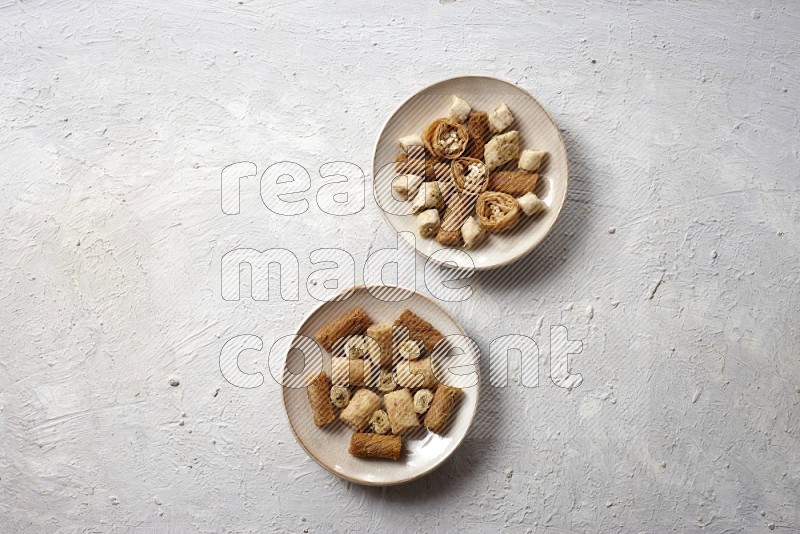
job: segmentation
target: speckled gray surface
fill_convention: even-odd
[[[428,2],[400,11],[392,3],[224,2],[214,5],[176,0],[140,6],[133,2],[75,5],[29,1],[0,3],[0,241],[0,353],[0,531],[16,531],[401,531],[683,531],[744,532],[800,529],[800,332],[800,195],[798,96],[800,6],[795,2],[564,2],[521,3]],[[348,160],[368,170],[373,142],[385,118],[409,93],[442,77],[482,72],[512,80],[535,94],[563,129],[571,164],[570,196],[554,233],[531,257],[501,272],[473,277],[474,298],[448,307],[485,350],[494,336],[525,332],[545,346],[547,325],[563,323],[585,349],[571,361],[584,383],[570,392],[548,381],[546,354],[542,356],[540,387],[485,388],[475,429],[452,459],[432,476],[407,486],[382,490],[353,486],[322,471],[297,446],[284,420],[276,383],[248,390],[231,387],[220,374],[218,356],[226,338],[252,332],[270,345],[315,304],[303,282],[297,302],[225,302],[219,294],[220,257],[235,247],[285,246],[299,255],[301,281],[311,276],[310,250],[319,246],[345,247],[362,267],[368,252],[394,242],[372,202],[357,216],[336,217],[315,211],[287,222],[260,204],[257,180],[242,181],[242,214],[228,217],[220,212],[220,171],[231,162],[252,160],[261,172],[273,161],[294,160],[314,170],[327,161]],[[240,361],[244,370],[267,372],[267,356],[253,353]]]

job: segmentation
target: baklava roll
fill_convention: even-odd
[[[381,397],[367,389],[359,389],[353,396],[347,406],[339,415],[340,420],[355,431],[359,431],[367,426],[373,413],[381,407]]]
[[[415,394],[413,400],[415,413],[422,414],[426,413],[429,408],[433,398],[433,394],[430,390],[426,389],[419,389]]]
[[[488,170],[490,171],[510,161],[518,158],[520,153],[520,143],[518,131],[513,130],[506,133],[495,136],[485,145],[484,152],[484,160]]]
[[[469,138],[466,129],[460,124],[448,118],[439,118],[432,122],[424,131],[422,135],[423,141],[428,151],[438,157],[448,159],[455,159],[462,155],[465,150]]]
[[[384,435],[369,433],[361,433],[357,432],[352,435],[349,449],[349,453],[354,456],[364,458],[382,458],[396,460],[400,457],[402,450],[402,441],[399,436],[391,435]]]
[[[401,389],[384,395],[384,402],[391,427],[392,433],[397,434],[401,434],[419,427],[420,425],[417,415],[414,409],[414,403],[413,398],[409,389]]]
[[[332,321],[318,331],[315,337],[318,343],[328,352],[332,352],[336,343],[346,337],[349,336],[362,334],[371,323],[371,319],[363,309],[357,307],[346,314]]]
[[[336,418],[329,393],[331,386],[326,373],[324,371],[307,379],[307,393],[312,412],[315,425],[322,426],[331,422]]]
[[[438,161],[433,157],[427,156],[421,151],[418,153],[412,151],[411,155],[403,153],[399,154],[395,161],[395,169],[398,174],[411,174],[423,177],[426,181],[441,180],[450,178],[450,168],[448,164]]]
[[[519,221],[521,212],[519,205],[514,197],[504,193],[488,191],[479,196],[476,205],[476,212],[481,225],[490,232],[497,233],[509,230],[515,227]]]
[[[366,335],[375,341],[377,345],[377,349],[374,354],[370,352],[370,356],[374,364],[381,367],[391,366],[393,361],[393,347],[392,332],[393,326],[389,323],[377,323],[370,326],[366,331]]]
[[[438,434],[442,434],[445,430],[458,401],[462,393],[461,389],[455,388],[440,384],[433,395],[433,399],[424,420],[424,424],[426,428]]]
[[[533,192],[537,183],[539,178],[539,174],[522,171],[498,171],[492,173],[488,181],[487,190],[505,193],[514,196],[521,196]]]
[[[360,386],[371,385],[372,379],[373,368],[370,360],[364,359],[352,359],[345,357],[333,357],[331,360],[331,372],[333,385],[342,386]]]
[[[416,360],[405,360],[398,363],[395,375],[395,382],[401,387],[414,389],[423,388],[432,388],[438,383],[434,375],[430,356]]]
[[[408,328],[409,338],[422,343],[425,349],[428,353],[432,353],[435,347],[444,337],[441,333],[429,323],[406,308],[394,322],[394,327],[403,327]]]
[[[478,195],[486,190],[488,181],[486,170],[486,166],[481,160],[465,157],[454,160],[451,164],[451,172],[454,184],[458,192],[474,195]]]
[[[475,208],[477,197],[469,194],[459,193],[452,197],[451,201],[446,210],[436,237],[437,242],[446,246],[459,246],[462,242],[462,238],[461,227]]]
[[[490,131],[489,121],[487,113],[480,111],[472,111],[468,117],[466,126],[469,139],[465,156],[476,159],[482,159],[484,156],[484,151],[485,141]]]

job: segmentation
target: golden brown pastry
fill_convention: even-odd
[[[422,342],[425,350],[429,353],[433,352],[434,348],[444,337],[441,333],[429,323],[406,308],[394,322],[394,327],[404,327],[408,329],[410,339],[417,341]]]
[[[395,160],[395,169],[398,174],[411,174],[423,177],[427,181],[450,179],[450,166],[429,155],[427,157],[421,150],[419,153],[412,151],[411,155],[400,153]]]
[[[328,352],[332,352],[337,342],[348,336],[357,335],[362,334],[371,323],[371,319],[363,309],[357,307],[346,314],[332,321],[318,331],[315,337],[318,343]]]
[[[475,208],[477,197],[473,195],[464,193],[458,193],[452,197],[450,204],[447,207],[438,232],[436,238],[437,242],[446,246],[459,246],[462,241],[461,227]]]
[[[399,362],[395,374],[395,381],[399,386],[412,389],[423,388],[432,388],[438,383],[434,375],[430,356],[416,360],[404,361]]]
[[[451,171],[453,182],[458,192],[466,194],[477,195],[486,190],[488,181],[485,164],[481,160],[471,158],[464,157],[454,160],[451,164]]]
[[[402,450],[402,441],[400,436],[388,435],[383,435],[368,433],[359,433],[357,432],[352,435],[349,449],[349,453],[356,457],[367,458],[382,458],[396,460],[400,457]]]
[[[340,420],[355,431],[359,431],[367,426],[373,413],[381,407],[381,397],[367,389],[359,389],[353,396],[347,406],[339,415]]]
[[[485,141],[490,129],[488,115],[487,113],[480,111],[471,111],[468,117],[466,126],[469,139],[465,156],[476,159],[482,159],[484,156],[484,151]]]
[[[375,365],[383,367],[392,365],[393,357],[392,330],[393,326],[389,323],[376,323],[367,328],[366,335],[373,340],[377,345],[377,349],[374,354],[370,352],[370,357]]]
[[[476,207],[476,212],[482,226],[490,232],[497,233],[509,230],[515,227],[519,220],[521,211],[519,205],[514,197],[505,193],[489,191],[480,195],[477,200]]]
[[[322,426],[331,422],[336,418],[329,393],[331,386],[326,373],[323,371],[317,375],[307,378],[307,393],[312,412],[315,425]]]
[[[491,173],[486,190],[506,193],[513,196],[521,196],[534,191],[539,178],[539,174],[523,171],[499,171]]]
[[[333,384],[340,386],[361,386],[370,385],[373,369],[371,362],[365,359],[350,359],[346,357],[331,357],[331,377]]]
[[[397,434],[401,434],[419,427],[420,425],[417,414],[414,410],[414,405],[413,398],[409,389],[402,389],[384,395],[384,402],[391,427],[392,433]]]
[[[441,434],[443,433],[460,397],[462,393],[461,389],[455,388],[440,384],[435,391],[432,402],[424,420],[425,427],[434,432]]]
[[[423,141],[428,151],[436,156],[447,159],[454,159],[462,155],[466,147],[468,140],[468,135],[466,129],[460,124],[448,118],[439,118],[432,122],[424,131],[422,135]]]

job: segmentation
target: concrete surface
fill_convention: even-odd
[[[47,3],[29,0],[0,3],[0,275],[0,531],[13,532],[499,531],[798,531],[800,527],[800,234],[800,83],[800,4],[793,2],[710,1],[706,2],[422,2],[401,10],[393,3],[256,2]],[[241,368],[268,377],[257,389],[234,388],[219,372],[223,342],[239,334],[257,334],[268,348],[314,306],[310,251],[324,246],[351,252],[359,274],[369,252],[396,242],[370,200],[356,216],[336,217],[316,208],[291,219],[271,214],[259,200],[257,178],[243,180],[240,215],[224,215],[220,208],[220,172],[228,163],[252,161],[261,173],[274,161],[293,160],[312,170],[311,201],[322,182],[316,171],[323,163],[345,159],[368,171],[373,142],[385,118],[409,93],[436,80],[463,73],[488,73],[514,81],[537,95],[562,128],[571,161],[570,198],[555,231],[534,254],[510,268],[469,279],[475,295],[465,302],[446,304],[484,350],[497,335],[526,332],[542,347],[539,387],[525,389],[517,378],[504,388],[484,387],[479,419],[457,455],[428,479],[385,490],[355,487],[324,472],[303,453],[288,429],[264,351],[243,354]],[[224,301],[220,294],[220,258],[235,247],[291,249],[301,261],[298,301]],[[570,362],[584,383],[569,391],[548,380],[547,326],[562,323],[584,347]]]

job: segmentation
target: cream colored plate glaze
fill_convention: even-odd
[[[404,452],[400,460],[362,459],[351,456],[347,451],[352,431],[337,420],[321,428],[314,425],[303,379],[321,359],[323,367],[330,374],[330,355],[318,348],[315,342],[299,337],[295,337],[287,354],[283,372],[283,398],[285,410],[291,427],[299,443],[314,460],[331,472],[354,483],[378,486],[394,485],[414,480],[432,471],[448,458],[460,444],[472,423],[478,405],[479,391],[478,349],[470,340],[450,338],[455,348],[444,359],[450,372],[437,372],[437,378],[450,385],[464,388],[464,395],[445,435],[438,435],[423,428],[410,437],[404,438]],[[375,322],[392,322],[404,309],[409,309],[429,322],[446,336],[466,336],[465,332],[451,316],[434,301],[412,290],[372,286],[368,288],[358,287],[349,291],[350,298],[324,303],[313,311],[298,328],[297,335],[312,338],[317,331],[333,318],[340,316],[356,306],[362,307]],[[307,353],[307,370],[303,370],[303,349]]]
[[[404,102],[387,121],[376,143],[373,160],[373,183],[376,201],[389,225],[402,236],[404,241],[415,248],[417,252],[441,264],[455,263],[447,266],[471,267],[469,259],[463,254],[438,244],[434,239],[422,239],[416,231],[416,217],[410,214],[410,203],[398,202],[392,198],[391,181],[396,175],[393,165],[394,158],[401,150],[397,143],[398,138],[412,134],[418,134],[433,120],[447,115],[451,95],[455,94],[469,102],[472,108],[490,113],[498,103],[505,102],[515,117],[515,123],[508,129],[520,131],[522,149],[546,150],[549,154],[547,165],[542,169],[535,193],[549,206],[547,212],[535,218],[524,218],[520,225],[511,232],[503,234],[490,234],[485,242],[474,250],[466,252],[477,270],[491,269],[516,261],[541,243],[554,224],[566,198],[568,175],[568,163],[565,147],[558,128],[547,112],[528,92],[509,82],[486,76],[465,76],[441,81],[423,89]]]

